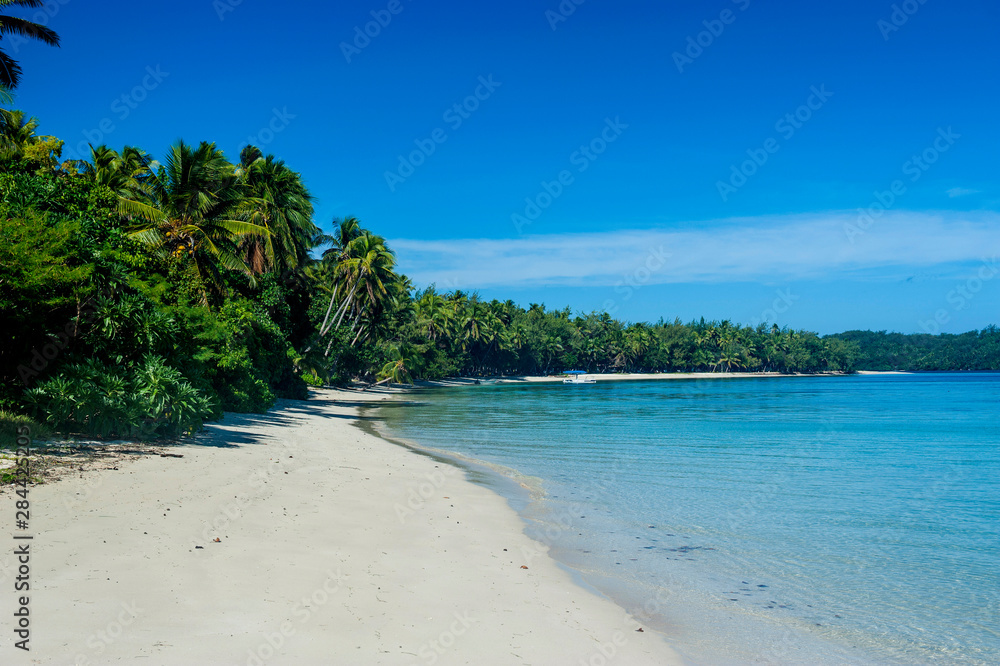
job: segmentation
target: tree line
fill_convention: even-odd
[[[92,146],[88,160],[62,160],[62,140],[37,133],[38,121],[19,111],[0,109],[0,410],[9,415],[30,416],[60,431],[106,437],[154,438],[188,433],[224,411],[265,411],[278,398],[307,398],[307,387],[360,381],[400,383],[456,376],[545,375],[573,369],[595,372],[849,372],[859,369],[978,370],[1000,368],[1000,337],[995,327],[957,337],[853,332],[830,336],[766,325],[750,327],[726,321],[627,323],[600,311],[588,314],[481,298],[475,293],[418,289],[396,269],[396,256],[385,240],[351,216],[334,220],[332,234],[325,234],[314,221],[313,199],[300,174],[278,158],[249,145],[232,161],[214,144],[177,142],[158,160],[139,147]]]

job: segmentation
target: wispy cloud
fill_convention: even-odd
[[[945,192],[950,198],[954,198],[979,193],[979,190],[972,189],[959,187],[955,187],[950,189]]]
[[[850,243],[844,226],[858,224],[857,213],[840,212],[810,215],[730,219],[689,225],[682,229],[640,229],[581,234],[527,236],[511,239],[390,240],[391,246],[398,251],[401,269],[419,285],[457,283],[472,288],[559,285],[598,286],[613,285],[645,264],[652,251],[670,256],[649,278],[649,283],[679,283],[824,279],[841,279],[889,269],[900,270],[977,261],[1000,252],[1000,213],[932,213],[891,212],[876,220]]]

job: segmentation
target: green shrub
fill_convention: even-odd
[[[218,319],[226,333],[225,342],[217,357],[213,384],[221,399],[223,409],[242,412],[262,412],[271,407],[277,397],[304,399],[308,396],[305,382],[295,373],[294,364],[295,354],[282,331],[263,307],[248,300],[227,302],[218,312]]]
[[[121,367],[93,360],[68,366],[26,394],[38,416],[59,431],[105,438],[125,438],[152,439],[177,436],[199,430],[204,419],[213,413],[211,403],[176,371],[158,357],[148,355],[138,365]]]
[[[313,373],[302,374],[302,380],[309,386],[320,388],[324,385],[323,381],[320,377]]]
[[[45,440],[51,437],[53,433],[52,429],[45,424],[39,423],[25,415],[15,413],[0,409],[0,448],[16,448],[16,442],[18,435],[18,428],[27,426],[30,431],[29,437],[34,442]]]

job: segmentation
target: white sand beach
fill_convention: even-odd
[[[9,664],[457,664],[682,664],[661,635],[634,619],[614,603],[576,584],[570,574],[545,554],[545,547],[523,535],[523,522],[501,496],[468,480],[455,468],[370,435],[355,426],[362,401],[388,399],[388,392],[323,391],[307,402],[283,401],[267,415],[230,415],[190,442],[167,449],[175,457],[141,456],[110,469],[87,469],[32,489],[31,653],[12,647],[10,613],[5,613],[0,663]],[[0,580],[10,589],[13,560],[9,553],[0,560]],[[13,491],[7,486],[0,499],[12,507]]]
[[[847,374],[839,372],[815,373],[745,372],[671,372],[667,373],[586,373],[586,378],[601,382],[612,381],[663,380],[705,379],[776,378],[799,377],[839,377]],[[435,387],[462,386],[486,383],[561,383],[566,375],[558,374],[547,376],[510,376],[486,378],[467,377],[417,382],[416,386],[431,386]],[[880,375],[911,374],[906,372],[896,371],[860,371],[856,374]]]

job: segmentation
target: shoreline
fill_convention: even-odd
[[[315,390],[309,401],[280,401],[267,415],[229,414],[192,439],[103,468],[81,466],[57,482],[32,486],[32,663],[97,663],[148,656],[156,663],[235,663],[258,664],[366,663],[403,664],[500,663],[573,664],[616,659],[632,664],[683,664],[662,635],[640,623],[611,600],[579,585],[544,545],[525,536],[522,519],[501,494],[466,479],[460,469],[413,452],[353,426],[366,422],[360,410],[398,394],[384,390]],[[0,577],[8,579],[12,555],[0,556]],[[3,501],[12,502],[13,488],[0,490]],[[6,643],[0,655],[14,652]]]
[[[813,663],[875,663],[872,657],[853,646],[837,643],[807,631],[809,627],[800,621],[793,627],[764,617],[747,614],[741,610],[740,633],[733,633],[731,627],[722,632],[714,624],[724,616],[732,622],[734,613],[709,607],[700,580],[689,579],[691,571],[668,578],[670,582],[644,589],[633,581],[617,578],[610,570],[596,568],[579,554],[592,552],[562,543],[560,536],[551,536],[547,530],[564,531],[563,517],[575,518],[579,511],[573,509],[566,515],[565,499],[560,506],[549,505],[545,479],[525,475],[521,470],[438,447],[438,440],[425,444],[407,439],[378,427],[368,426],[379,436],[401,446],[463,465],[482,468],[488,477],[473,481],[503,496],[517,512],[528,535],[546,542],[548,555],[573,576],[577,584],[644,618],[647,622],[646,629],[660,632],[676,652],[691,663],[740,664],[795,652],[808,653]],[[470,379],[465,379],[425,388],[442,388],[474,385]],[[747,638],[754,647],[744,652],[730,650]],[[900,375],[913,373],[872,371],[858,374]],[[407,391],[401,391],[394,396],[400,400],[407,400]],[[533,482],[530,488],[520,480],[529,479]],[[742,378],[734,373],[721,378]],[[704,621],[714,628],[705,632]],[[770,375],[789,377],[818,375]],[[373,405],[371,409],[380,409],[384,405]]]
[[[601,382],[620,381],[707,379],[741,379],[839,377],[850,377],[851,373],[837,372],[803,373],[754,372],[686,372],[684,373],[587,373],[586,377]],[[520,384],[543,383],[562,383],[565,374],[545,376],[505,376],[483,377],[459,377],[436,380],[419,380],[410,385],[393,384],[393,388],[420,387],[445,387],[468,386],[484,384]],[[856,371],[855,375],[901,375],[918,374],[910,371]]]

